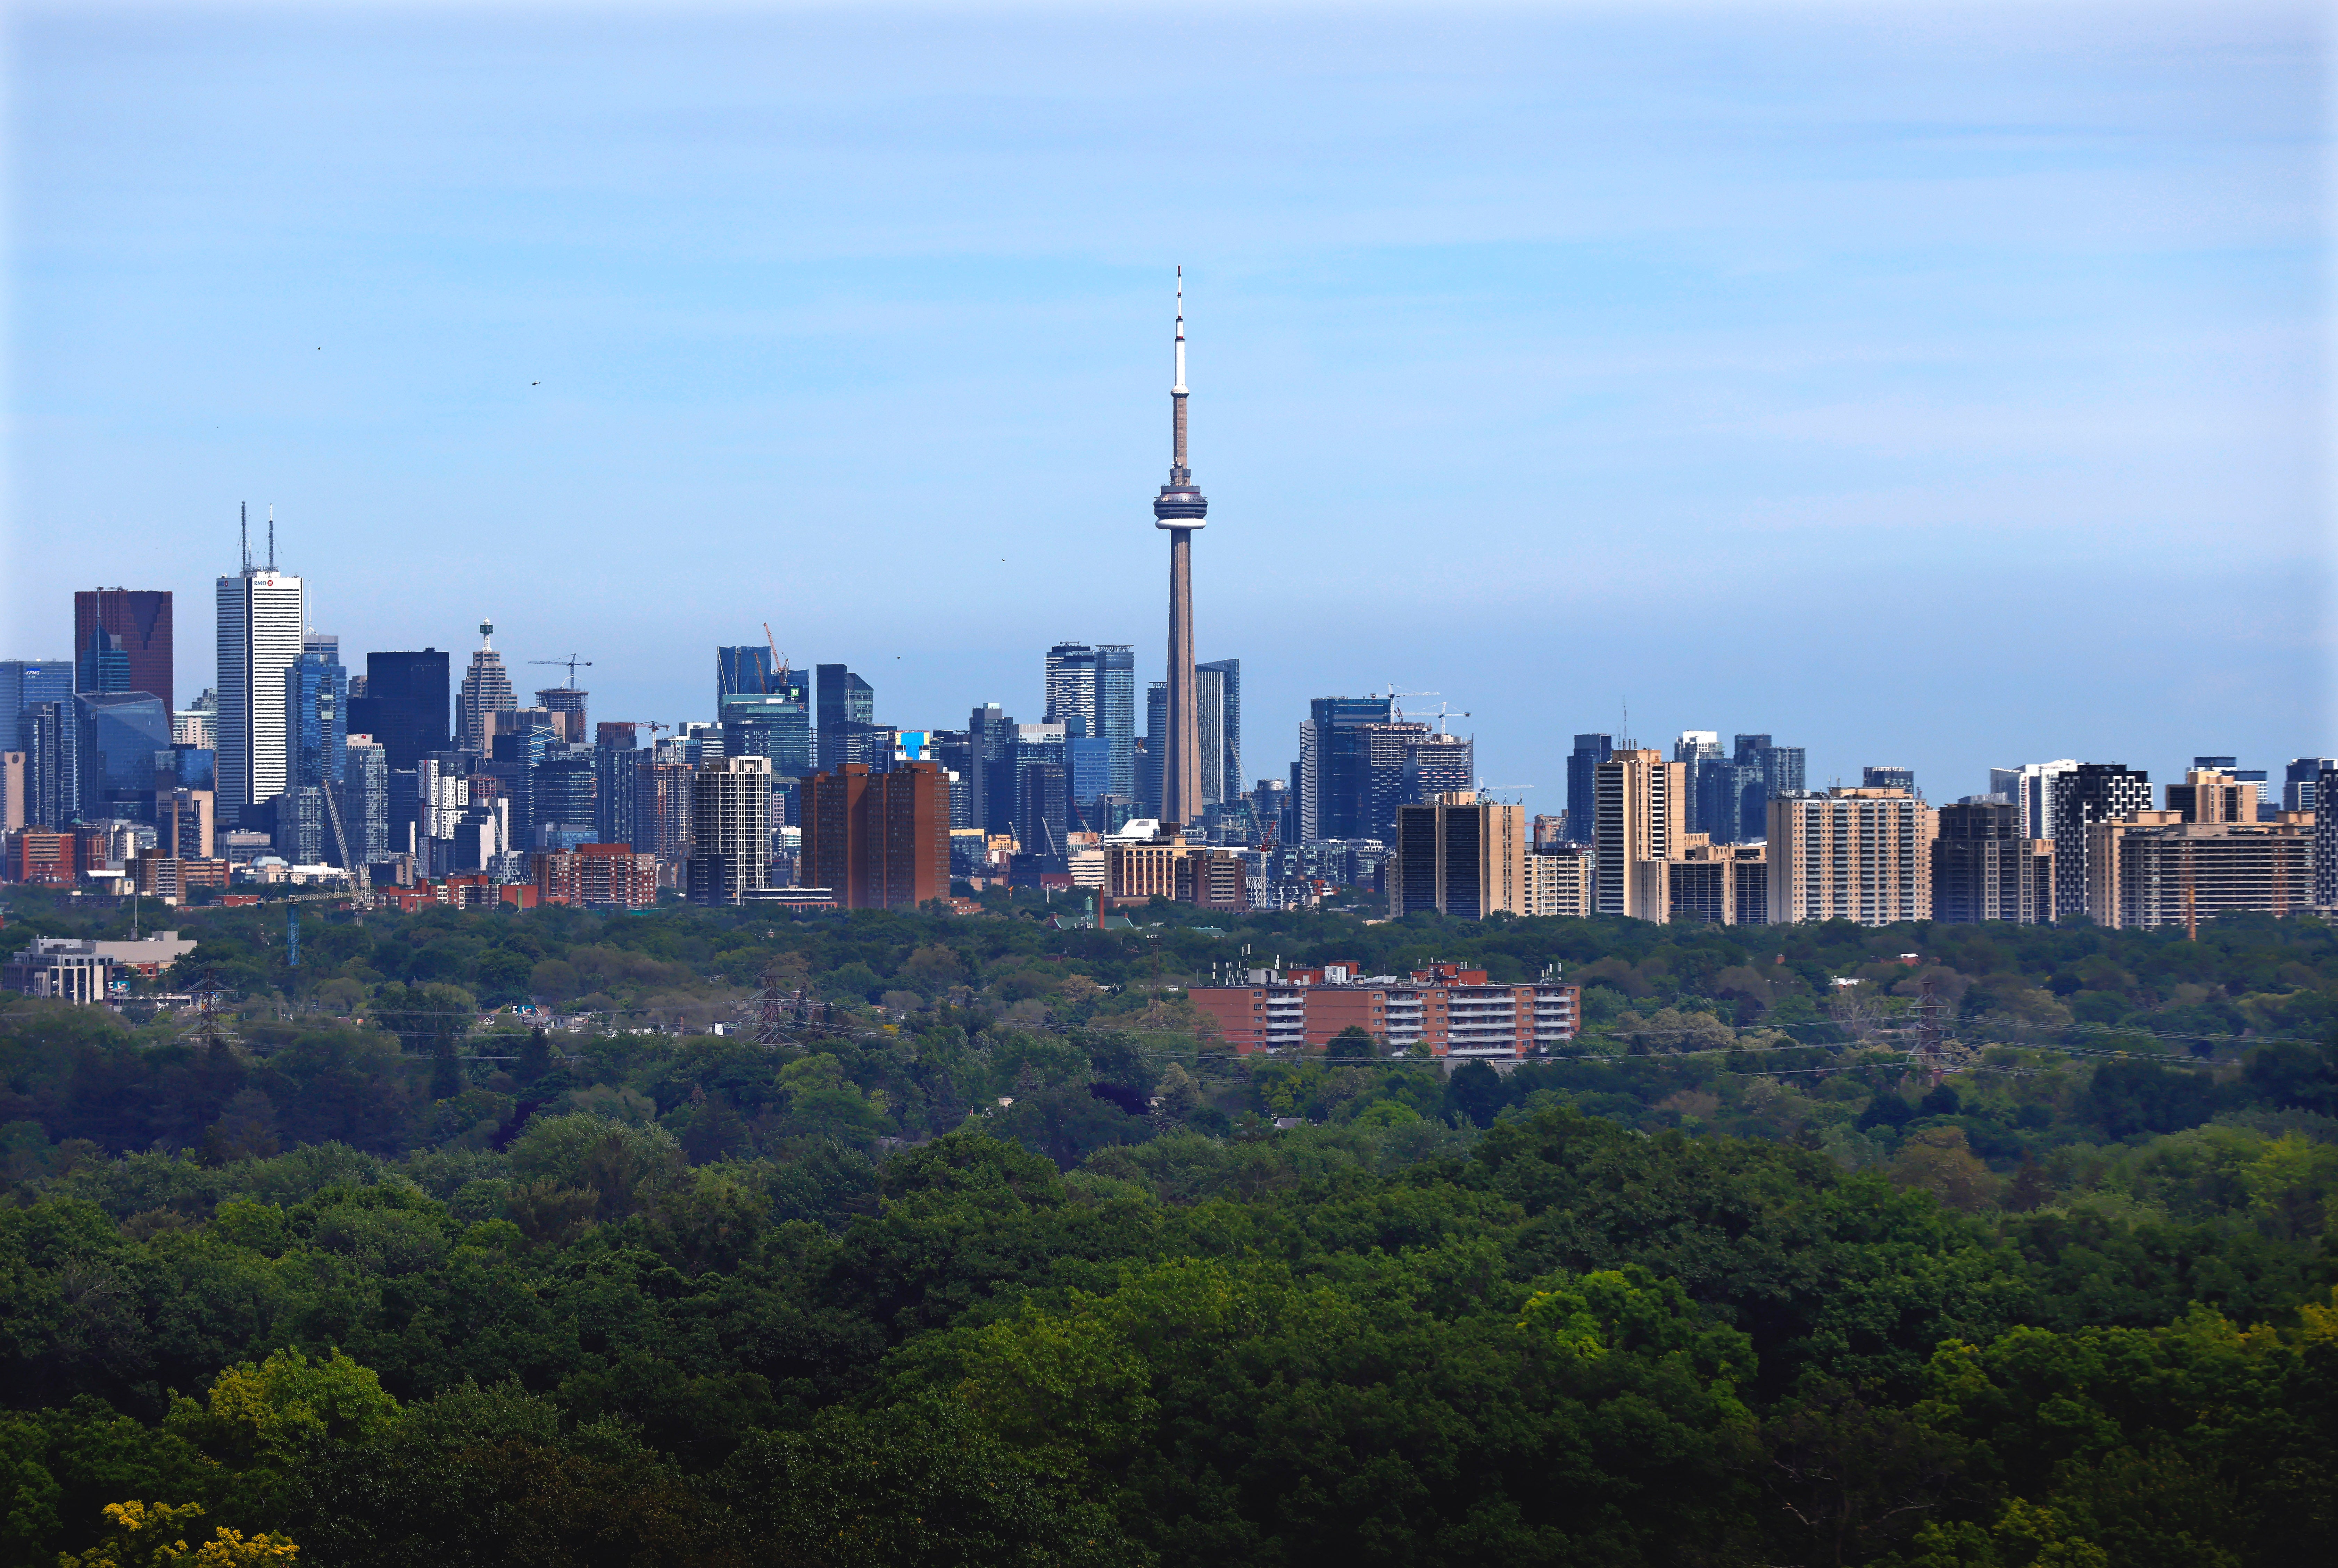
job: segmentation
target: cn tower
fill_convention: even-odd
[[[1153,505],[1158,528],[1169,531],[1171,541],[1170,606],[1166,685],[1168,733],[1163,760],[1162,821],[1170,828],[1181,827],[1200,817],[1203,799],[1195,690],[1190,545],[1194,532],[1205,525],[1206,500],[1193,482],[1187,458],[1187,397],[1181,266],[1178,270],[1173,398],[1173,460],[1168,479]]]

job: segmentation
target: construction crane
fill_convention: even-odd
[[[319,791],[324,797],[328,816],[342,866],[352,872],[356,892],[369,901],[370,891],[369,867],[353,860],[339,799],[339,790],[329,783]]]
[[[1395,688],[1391,681],[1387,691],[1380,694],[1389,699],[1391,706],[1391,716],[1394,720],[1400,721],[1405,718],[1400,699],[1410,697],[1423,697],[1442,695],[1434,691],[1401,691]]]
[[[572,653],[568,658],[561,659],[530,660],[528,663],[565,667],[568,671],[567,688],[575,689],[575,671],[580,667],[592,667],[593,662],[577,657]]]
[[[784,656],[778,652],[770,623],[766,621],[763,624],[767,636],[767,645],[771,651],[771,681],[774,687],[783,689],[789,668]]]

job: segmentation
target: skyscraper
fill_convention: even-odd
[[[769,886],[771,788],[770,762],[764,757],[723,759],[700,766],[693,779],[690,852],[686,873],[687,895],[693,903],[711,906],[740,904],[743,896]]]
[[[1643,881],[1633,874],[1636,862],[1671,860],[1685,848],[1684,765],[1667,761],[1655,750],[1626,750],[1614,752],[1596,769],[1596,803],[1594,824],[1595,909],[1598,913],[1656,920],[1665,916],[1642,906]]]
[[[77,662],[92,650],[100,632],[110,635],[112,651],[119,657],[123,685],[84,684],[81,690],[146,691],[162,699],[168,711],[174,701],[172,596],[171,591],[113,588],[74,593],[74,652]]]
[[[875,755],[870,731],[873,727],[873,688],[841,662],[817,665],[815,688],[818,747],[815,765],[825,772],[849,762],[877,766],[886,760]]]
[[[1523,807],[1482,800],[1473,789],[1443,793],[1430,801],[1400,806],[1391,835],[1395,861],[1386,868],[1390,916],[1434,911],[1457,918],[1481,919],[1496,912],[1528,914],[1527,838]]]
[[[2033,840],[2053,838],[2051,795],[2054,779],[2078,768],[2075,758],[2042,763],[1989,769],[1989,791],[2004,797],[2020,810],[2020,836]]]
[[[216,579],[216,642],[218,688],[218,805],[222,819],[275,798],[289,787],[287,674],[301,657],[306,629],[302,579],[275,570],[270,519],[269,564],[253,565],[247,540],[239,573]]]
[[[537,706],[552,712],[562,740],[570,744],[584,744],[589,740],[587,713],[589,692],[570,685],[538,690],[535,694]]]
[[[1164,775],[1169,720],[1168,688],[1166,681],[1147,683],[1147,725],[1145,744],[1136,759],[1138,814],[1148,818],[1164,819]]]
[[[1939,808],[1936,835],[1930,845],[1931,918],[1951,924],[2000,921],[2031,924],[2049,922],[2052,915],[2051,854],[2041,841],[2023,836],[2021,807],[1985,795]]]
[[[1178,271],[1173,397],[1173,459],[1169,477],[1154,504],[1157,527],[1169,532],[1171,540],[1170,607],[1166,683],[1166,734],[1163,740],[1163,792],[1161,816],[1165,825],[1183,826],[1199,818],[1203,800],[1203,761],[1198,750],[1198,715],[1195,687],[1191,573],[1192,533],[1204,525],[1207,501],[1193,482],[1188,463],[1188,421],[1181,267]]]
[[[516,710],[516,698],[506,671],[498,654],[492,649],[493,622],[483,620],[479,627],[482,646],[476,652],[462,682],[457,701],[456,743],[458,749],[485,756],[490,751],[493,734],[491,715]]]
[[[288,738],[288,788],[338,787],[345,779],[347,722],[346,703],[347,673],[338,656],[338,638],[327,635],[305,636],[302,654],[285,678]]]
[[[1902,790],[1859,788],[1816,794],[1795,791],[1773,795],[1766,808],[1769,919],[1774,925],[1846,919],[1867,926],[1931,918],[1932,812]]]
[[[2088,906],[2089,828],[2095,824],[2151,808],[2151,791],[2146,772],[2111,763],[2081,765],[2052,777],[2048,802],[2054,852],[2054,918],[2060,921],[2087,914]]]
[[[412,769],[424,754],[449,750],[450,668],[447,653],[427,647],[420,651],[368,652],[366,656],[366,696],[349,701],[349,729],[371,736],[384,750],[386,763],[391,769]]]
[[[803,885],[829,887],[844,906],[913,909],[928,899],[947,897],[949,886],[948,792],[939,764],[913,760],[878,773],[856,763],[811,778],[804,792]]]
[[[1383,837],[1374,828],[1372,759],[1375,743],[1362,732],[1370,726],[1390,726],[1394,716],[1391,697],[1331,698],[1313,699],[1301,732],[1298,813],[1302,841]],[[1395,738],[1395,750],[1383,752],[1394,763],[1394,776],[1385,780],[1382,804],[1390,821],[1402,786],[1403,743],[1426,733],[1426,726],[1413,726]]]
[[[1577,843],[1592,843],[1596,813],[1596,768],[1614,753],[1614,736],[1603,733],[1577,733],[1567,764],[1567,838]]]
[[[1067,734],[1092,735],[1099,733],[1096,708],[1097,666],[1096,650],[1084,643],[1065,642],[1049,648],[1045,660],[1046,721],[1067,723]],[[1076,730],[1068,727],[1076,721],[1079,727]]]
[[[1439,796],[1475,789],[1474,740],[1443,733],[1430,733],[1414,741],[1407,749],[1404,765],[1404,804],[1433,803]]]
[[[1110,742],[1110,793],[1128,800],[1135,795],[1135,677],[1133,648],[1126,644],[1103,644],[1096,648],[1096,723],[1092,732]]]
[[[1205,803],[1233,802],[1243,794],[1245,783],[1242,743],[1241,661],[1236,658],[1209,662],[1196,666],[1198,727],[1201,738],[1197,748],[1203,774],[1203,793]]]

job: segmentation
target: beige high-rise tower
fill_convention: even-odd
[[[1665,913],[1643,908],[1644,884],[1632,871],[1636,862],[1669,860],[1685,850],[1685,767],[1654,750],[1620,749],[1596,767],[1596,816],[1594,828],[1595,906],[1596,913],[1662,920]]]
[[[1167,734],[1163,760],[1162,818],[1165,826],[1182,826],[1200,817],[1203,801],[1195,684],[1191,573],[1192,533],[1205,525],[1206,500],[1193,482],[1187,458],[1187,400],[1181,266],[1178,271],[1173,397],[1173,461],[1168,483],[1162,487],[1154,505],[1157,527],[1168,531],[1171,538],[1170,607],[1166,681]]]

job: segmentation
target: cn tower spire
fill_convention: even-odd
[[[1205,525],[1207,501],[1193,482],[1189,463],[1185,343],[1181,265],[1177,270],[1173,387],[1173,457],[1168,484],[1162,486],[1154,505],[1157,526],[1171,534],[1171,588],[1166,686],[1168,730],[1163,759],[1161,816],[1164,828],[1174,831],[1200,817],[1203,808],[1202,760],[1199,755],[1191,583],[1191,544],[1193,533]]]

